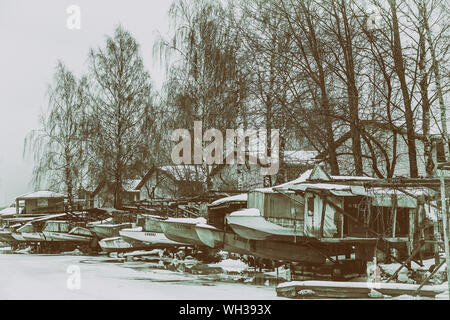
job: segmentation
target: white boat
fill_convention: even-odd
[[[88,229],[79,227],[71,228],[70,222],[64,221],[47,221],[42,231],[46,239],[53,241],[58,241],[81,242],[88,242],[92,240],[92,233]]]
[[[190,244],[173,241],[167,238],[164,233],[157,232],[143,231],[142,227],[138,227],[131,229],[123,229],[119,231],[120,236],[127,242],[136,246],[144,244],[150,248],[162,248],[171,247],[186,246]]]
[[[199,238],[196,231],[195,226],[200,223],[206,223],[206,219],[202,218],[167,218],[169,219],[159,221],[165,236],[169,239],[176,242],[185,243],[192,244],[190,245],[204,246],[203,242]]]
[[[120,237],[112,237],[110,238],[106,238],[99,241],[99,244],[103,251],[108,252],[116,252],[125,251],[136,250],[136,247],[129,243],[125,241]]]
[[[195,226],[195,230],[197,234],[197,235],[204,245],[205,245],[211,248],[222,248],[224,243],[224,239],[225,233],[224,231],[211,225],[205,224],[198,224]]]
[[[131,223],[121,223],[119,224],[97,224],[89,226],[87,227],[90,229],[100,238],[108,238],[115,237],[119,236],[119,232],[121,229],[133,227]]]
[[[295,242],[297,238],[305,237],[303,230],[295,230],[291,228],[287,228],[271,222],[261,216],[258,209],[254,208],[250,208],[230,213],[232,214],[226,216],[227,223],[235,233],[246,239],[253,240],[274,240],[291,241]]]

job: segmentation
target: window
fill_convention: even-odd
[[[48,199],[38,199],[37,202],[37,207],[48,207]]]
[[[308,197],[307,200],[307,206],[308,214],[309,216],[313,216],[314,214],[314,197]]]

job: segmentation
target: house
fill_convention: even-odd
[[[24,194],[16,198],[16,214],[19,214],[20,210],[20,201],[24,201],[24,207],[21,214],[32,214],[63,213],[65,210],[65,199],[67,199],[67,195],[51,191],[45,190]]]
[[[252,190],[248,196],[248,207],[255,211],[232,214],[227,217],[227,224],[240,236],[249,240],[277,239],[282,242],[309,243],[317,250],[329,256],[356,253],[356,260],[370,261],[377,250],[383,251],[383,255],[380,259],[388,259],[395,248],[397,256],[405,259],[417,246],[419,239],[433,240],[433,221],[437,221],[436,201],[436,192],[428,187],[415,184],[399,187],[393,182],[366,177],[348,176],[334,176],[327,174],[321,167],[317,166],[294,181],[270,188]],[[430,253],[433,245],[426,245],[421,252]]]

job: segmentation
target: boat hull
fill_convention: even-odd
[[[187,244],[174,241],[167,238],[164,233],[148,232],[144,231],[122,230],[119,233],[123,240],[131,244],[138,246],[144,244],[149,248],[159,248],[176,247],[189,245]]]
[[[227,223],[235,233],[246,239],[253,240],[273,240],[294,242],[298,239],[304,238],[305,236],[303,231],[296,231],[281,226],[271,222],[260,216],[245,216],[241,215],[235,216],[231,215],[226,217]]]
[[[98,224],[100,225],[95,225],[89,228],[100,238],[107,238],[118,237],[119,235],[119,231],[122,229],[131,227],[131,224],[126,224],[110,225],[106,225]]]
[[[204,246],[204,243],[200,239],[197,234],[195,227],[197,223],[189,223],[176,221],[175,219],[171,220],[167,219],[168,220],[161,220],[160,223],[162,229],[166,237],[171,240],[177,242],[181,243],[185,243],[198,246]]]
[[[12,245],[18,244],[21,241],[17,241],[12,235],[12,232],[10,231],[0,231],[0,241],[5,242]]]
[[[202,241],[203,244],[211,248],[223,248],[225,232],[224,231],[214,227],[210,225],[199,224],[195,226],[195,229],[197,233],[198,238]]]
[[[49,241],[42,232],[21,232],[22,236],[26,241],[33,242],[38,242]]]
[[[25,242],[27,241],[23,236],[21,233],[12,232],[11,235],[16,241],[21,242]]]
[[[67,233],[57,232],[47,231],[43,231],[44,236],[51,241],[59,241],[64,242],[62,241],[71,242],[90,242],[92,239],[92,237],[78,235]]]
[[[136,250],[142,249],[144,248],[137,247],[125,241],[120,237],[113,237],[111,238],[106,238],[99,241],[99,244],[103,251],[108,252],[106,253],[115,252],[131,251]]]

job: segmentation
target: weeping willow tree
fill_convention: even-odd
[[[41,128],[30,132],[25,139],[24,146],[24,155],[33,155],[34,163],[32,183],[38,189],[43,182],[53,190],[67,193],[70,210],[73,210],[73,204],[74,194],[82,182],[85,163],[85,143],[83,139],[86,119],[87,94],[86,96],[87,82],[85,76],[79,80],[66,68],[62,62],[58,62],[54,76],[53,84],[48,88],[48,111],[40,117]]]
[[[227,128],[234,128],[242,119],[242,112],[247,93],[247,75],[242,68],[240,50],[240,39],[231,23],[232,8],[225,7],[218,1],[208,1],[198,0],[192,1],[180,0],[173,3],[169,13],[174,30],[173,37],[169,40],[161,39],[155,45],[153,53],[161,59],[165,58],[168,78],[164,88],[164,96],[165,102],[177,115],[172,124],[177,127],[192,128],[193,121],[201,121],[203,133],[206,129],[213,128],[223,131]],[[207,189],[210,185],[210,179],[219,164],[207,170]]]

